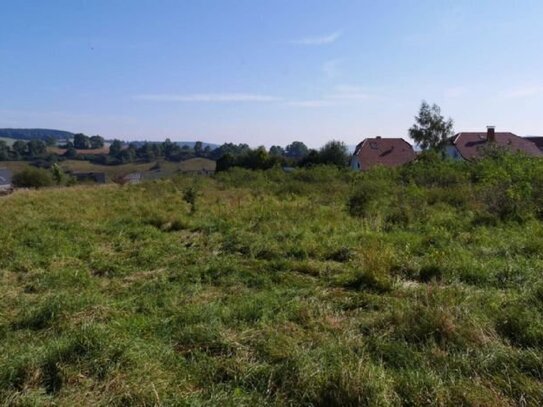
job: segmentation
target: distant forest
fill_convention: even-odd
[[[239,167],[251,169],[267,169],[276,166],[308,166],[320,164],[330,164],[342,167],[348,165],[349,153],[347,146],[343,142],[331,141],[318,150],[309,149],[303,142],[295,141],[284,147],[275,145],[267,149],[263,146],[252,148],[246,144],[225,143],[219,146],[199,141],[193,142],[174,142],[167,138],[164,142],[134,142],[126,143],[116,139],[107,143],[100,135],[88,136],[81,133],[76,134],[64,131],[41,129],[0,129],[0,137],[18,139],[11,145],[0,139],[0,161],[15,161],[19,160],[32,161],[33,166],[50,168],[54,163],[68,159],[75,160],[87,160],[95,164],[110,165],[117,165],[135,162],[149,162],[163,160],[178,162],[197,157],[207,158],[217,161],[217,171],[223,171],[233,167]],[[104,151],[95,151],[104,148]]]
[[[43,140],[52,139],[63,140],[73,138],[74,133],[66,131],[49,129],[19,129],[5,128],[0,130],[0,137],[10,138],[14,139],[25,140],[36,140],[34,139]]]

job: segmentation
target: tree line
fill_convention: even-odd
[[[65,150],[61,153],[48,151],[48,147],[56,146],[56,140],[52,137],[41,139],[17,140],[10,146],[4,141],[0,140],[0,160],[39,160],[42,166],[49,167],[55,162],[65,159],[80,159],[106,165],[116,165],[134,162],[150,162],[162,159],[177,162],[196,157],[208,158],[217,161],[217,171],[223,171],[233,167],[241,167],[251,169],[267,169],[276,166],[300,166],[304,167],[321,164],[333,165],[341,167],[348,165],[350,155],[345,143],[338,141],[330,141],[319,149],[310,149],[302,141],[295,141],[285,146],[273,145],[268,149],[262,146],[253,148],[246,144],[226,143],[214,149],[200,141],[196,142],[193,147],[173,142],[168,138],[163,142],[125,143],[117,139],[112,141],[108,150],[97,154],[96,150],[106,147],[105,139],[98,135],[90,136],[78,132],[72,139],[59,147]],[[440,150],[453,134],[453,123],[451,119],[446,119],[442,116],[439,106],[429,104],[423,101],[414,124],[409,130],[410,137],[424,150]]]

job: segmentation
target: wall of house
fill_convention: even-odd
[[[361,171],[361,165],[358,156],[353,155],[351,159],[351,168],[356,171]]]
[[[445,154],[448,155],[446,156],[455,160],[463,160],[463,158],[456,147],[453,145],[449,145],[445,147]]]

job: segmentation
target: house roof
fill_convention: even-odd
[[[534,143],[539,149],[543,151],[543,137],[539,136],[529,136],[531,137],[526,137],[524,138]]]
[[[461,132],[452,138],[452,143],[458,150],[460,154],[464,159],[469,160],[475,159],[480,157],[485,147],[489,145],[486,132]],[[508,149],[514,152],[521,152],[533,156],[543,156],[543,154],[533,142],[525,138],[520,137],[510,132],[495,132],[495,144],[496,146]]]
[[[0,185],[10,185],[11,183],[12,177],[12,173],[9,169],[1,168],[0,169]]]
[[[416,158],[416,154],[410,144],[402,138],[381,138],[367,138],[357,145],[354,155],[357,157],[360,163],[361,170],[366,170],[372,167],[379,165],[390,167],[396,167],[408,163]]]

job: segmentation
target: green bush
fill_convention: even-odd
[[[53,185],[53,180],[51,175],[49,171],[45,170],[29,167],[20,172],[15,174],[12,181],[15,187],[24,188],[38,188],[47,187]]]

